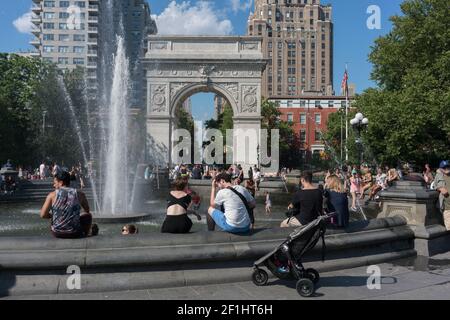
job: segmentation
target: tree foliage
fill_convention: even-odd
[[[380,162],[395,164],[399,161],[409,161],[421,164],[428,162],[436,165],[439,159],[450,158],[450,8],[447,0],[405,0],[401,6],[403,15],[391,17],[393,28],[390,33],[376,40],[369,58],[373,65],[372,79],[376,81],[379,87],[369,89],[357,97],[354,107],[368,117],[370,122],[368,129],[363,135],[363,139],[373,155]],[[337,118],[332,118],[328,125],[331,130],[336,127]]]
[[[62,76],[54,65],[48,64],[37,59],[22,57],[16,55],[0,54],[0,161],[11,159],[16,165],[20,165],[36,167],[41,161],[45,159],[70,165],[82,160],[80,146],[75,129],[76,122],[82,131],[86,130],[86,122],[83,117],[85,113],[84,86],[84,79],[82,71],[78,70],[66,73],[63,77],[63,81],[72,100],[77,121],[75,121],[68,107],[68,100],[57,78]]]

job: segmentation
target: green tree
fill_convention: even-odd
[[[226,139],[226,131],[229,129],[233,129],[233,109],[227,101],[223,108],[223,113],[219,114],[217,119],[212,119],[205,121],[205,129],[216,129],[220,130],[222,135],[225,149],[228,152],[232,152],[232,146],[228,145]],[[203,148],[211,143],[208,141],[203,141],[202,144]],[[224,155],[223,163],[226,163],[226,152]],[[212,155],[214,156],[214,151]]]
[[[36,87],[40,82],[45,74],[45,64],[35,59],[21,57],[17,55],[0,54],[0,139],[1,143],[0,154],[0,160],[2,161],[10,157],[15,164],[27,164],[31,162],[34,154],[35,147],[32,142],[35,128],[31,117],[30,102],[33,99]]]
[[[185,129],[190,132],[191,140],[191,163],[193,163],[194,159],[193,154],[194,156],[195,141],[194,140],[195,135],[195,131],[194,120],[191,114],[186,111],[182,106],[178,106],[177,108],[175,124],[176,124],[176,128],[181,129]]]

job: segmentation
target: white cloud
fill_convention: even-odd
[[[236,13],[239,11],[244,11],[248,10],[252,7],[253,1],[254,0],[229,0],[231,3],[231,7],[234,13]]]
[[[156,22],[159,35],[230,35],[233,29],[232,24],[230,20],[220,16],[219,12],[216,12],[209,2],[201,1],[192,6],[190,2],[184,1],[178,4],[176,1],[172,1],[166,9],[159,15],[152,16]]]
[[[13,24],[17,30],[21,33],[30,33],[33,25],[31,21],[32,14],[33,13],[29,12],[22,15],[22,16],[13,21]]]

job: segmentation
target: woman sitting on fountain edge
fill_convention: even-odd
[[[92,217],[87,199],[84,193],[73,188],[70,188],[70,173],[63,171],[55,175],[53,185],[56,191],[49,193],[43,206],[40,213],[41,218],[46,219],[51,219],[51,231],[54,236],[58,238],[80,238],[86,236],[96,235],[98,231],[97,225],[92,225]],[[81,207],[85,212],[81,215]]]

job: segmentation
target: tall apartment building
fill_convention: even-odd
[[[263,74],[262,89],[262,95],[267,98],[274,98],[290,96],[297,97],[304,95],[333,95],[333,35],[332,8],[328,5],[321,5],[319,0],[255,0],[255,12],[250,15],[248,22],[248,35],[263,36],[263,56],[268,60],[268,64]]]
[[[145,39],[148,34],[155,34],[157,30],[155,22],[151,19],[149,4],[144,0],[113,0],[115,10],[112,17],[104,17],[106,13],[101,10],[105,8],[106,0],[33,0],[32,12],[32,21],[35,26],[31,31],[36,37],[29,43],[37,49],[32,55],[57,64],[58,68],[71,70],[79,66],[86,68],[87,74],[88,87],[91,91],[97,92],[98,86],[100,60],[103,54],[111,56],[113,52],[101,53],[102,47],[100,41],[109,37],[104,34],[102,38],[101,32],[113,34],[117,27],[118,17],[122,18],[133,83],[133,105],[143,105],[145,90],[142,85],[144,76],[139,65],[140,58],[145,54],[146,46]],[[111,26],[102,29],[99,24],[103,21],[111,22]],[[113,51],[113,46],[109,47]]]
[[[33,0],[32,12],[33,11],[32,21],[35,26],[32,31],[36,38],[29,43],[37,48],[33,55],[38,56],[47,61],[57,64],[60,69],[73,69],[80,66],[96,70],[99,4],[99,0],[65,1],[61,1]]]

